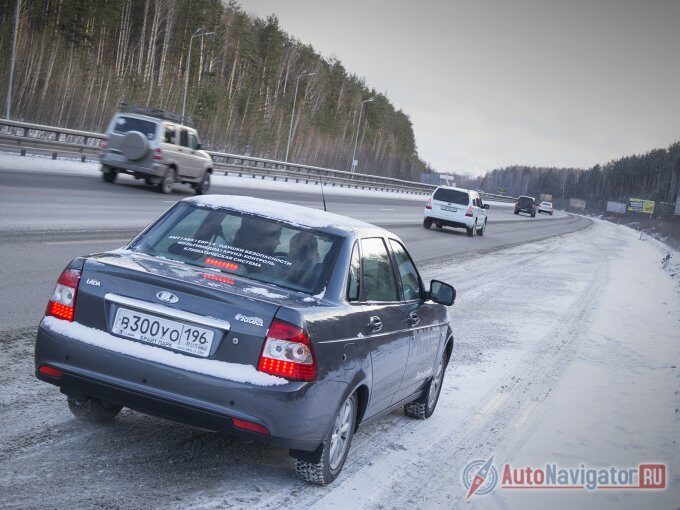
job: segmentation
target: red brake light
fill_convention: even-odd
[[[230,271],[237,271],[240,266],[235,263],[209,257],[205,258],[205,263]]]
[[[44,375],[46,375],[52,377],[58,378],[62,377],[63,372],[60,370],[46,365],[42,365],[38,368],[38,372]]]
[[[231,420],[234,426],[238,428],[255,432],[266,435],[270,435],[268,429],[261,425],[249,421],[233,418]]]
[[[203,273],[202,276],[203,278],[214,281],[231,285],[232,285],[236,284],[234,280],[230,278],[218,275],[216,275],[208,273]]]
[[[269,327],[258,365],[259,371],[293,380],[310,381],[314,380],[316,376],[316,363],[309,338],[304,330],[286,322],[274,319]]]
[[[471,206],[467,208],[466,217],[473,217],[473,207]]]
[[[46,315],[53,316],[66,321],[73,321],[74,317],[74,312],[78,286],[81,274],[79,270],[67,268],[63,271],[58,280],[47,306]]]
[[[160,160],[163,158],[162,154],[162,150],[159,148],[155,148],[154,151],[154,156],[153,156],[155,160]]]
[[[429,197],[426,202],[425,209],[432,209],[431,202],[431,197]]]

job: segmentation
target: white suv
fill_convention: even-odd
[[[488,204],[483,204],[480,196],[476,191],[450,187],[439,186],[428,199],[425,205],[423,227],[429,229],[433,224],[438,228],[445,226],[465,228],[468,236],[472,237],[476,234],[482,236],[485,232],[487,221],[487,214]]]

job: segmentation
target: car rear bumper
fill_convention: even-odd
[[[153,177],[160,177],[164,176],[167,168],[167,165],[160,163],[145,163],[135,164],[134,162],[117,160],[109,154],[105,154],[100,159],[101,164],[118,169],[119,170],[127,173],[138,174]]]
[[[466,217],[448,216],[444,213],[437,212],[432,210],[426,210],[423,217],[429,218],[436,222],[440,223],[445,226],[460,228],[472,228],[475,221],[475,217]]]
[[[309,452],[317,450],[328,430],[347,389],[347,384],[338,381],[294,382],[276,386],[260,386],[228,380],[175,368],[135,357],[120,354],[87,344],[40,327],[38,331],[35,352],[36,377],[59,387],[63,393],[88,396],[115,403],[138,411],[209,430],[230,433],[269,444]],[[232,417],[264,426],[269,431],[268,435],[237,429],[232,422]],[[40,374],[37,368],[43,364],[62,370],[63,374],[59,379]]]

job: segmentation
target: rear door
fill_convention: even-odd
[[[361,239],[362,275],[361,293],[364,309],[365,331],[370,343],[372,370],[372,384],[369,402],[366,412],[367,418],[378,413],[390,405],[401,384],[408,358],[410,338],[410,331],[406,320],[408,316],[407,305],[401,301],[392,260],[387,249],[384,238],[379,237]]]
[[[466,191],[452,189],[441,187],[434,191],[432,199],[432,206],[433,212],[436,217],[444,218],[462,222],[465,216],[468,207],[469,197]]]
[[[189,151],[191,162],[192,176],[197,177],[202,176],[204,160],[203,160],[202,156],[198,150],[199,142],[197,134],[194,131],[190,130],[188,134],[189,138]]]
[[[430,301],[426,301],[422,280],[419,275],[416,267],[406,249],[399,241],[390,238],[389,242],[395,264],[399,277],[400,291],[407,315],[407,322],[410,332],[409,356],[401,387],[394,400],[397,401],[407,397],[419,389],[432,374],[432,370],[436,360],[443,332],[438,317],[438,305]]]
[[[193,156],[191,155],[191,151],[189,139],[189,131],[183,127],[179,127],[179,141],[177,149],[178,170],[178,174],[185,177],[196,177],[196,172],[192,165],[193,165]]]

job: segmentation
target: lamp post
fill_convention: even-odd
[[[353,174],[356,167],[355,163],[356,159],[356,154],[361,120],[364,106],[365,103],[372,102],[375,98],[371,97],[361,102],[360,112],[356,130],[352,158],[350,164],[350,169]]]
[[[187,93],[188,89],[189,75],[191,55],[192,44],[195,37],[200,37],[212,35],[215,33],[213,32],[202,32],[202,28],[200,27],[195,31],[190,38],[190,42],[188,51],[186,68],[185,75],[185,82],[183,98],[182,109],[182,114],[183,122],[185,117],[186,105]]]
[[[9,119],[11,112],[12,91],[13,81],[13,77],[15,58],[16,44],[19,18],[21,6],[21,0],[17,0],[14,24],[13,30],[12,43],[10,58],[10,63],[8,79],[8,87],[6,99],[6,118]]]
[[[297,76],[296,82],[293,100],[291,119],[289,128],[289,132],[284,161],[288,163],[289,152],[291,143],[295,112],[296,104],[296,100],[298,91],[299,81],[302,77],[311,76],[315,75],[317,73],[307,73],[306,71]]]

